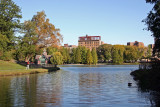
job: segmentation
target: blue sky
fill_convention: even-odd
[[[21,7],[22,11],[22,15],[23,17],[21,21],[23,22],[25,20],[29,20],[38,12],[44,10],[51,23],[55,25],[56,28],[60,28],[61,32],[60,32],[63,36],[64,39],[62,44],[67,43],[71,45],[78,45],[78,37],[80,36],[84,36],[87,34],[93,36],[101,36],[103,41],[106,43],[111,44],[121,44],[126,45],[128,41],[129,42],[138,41],[142,42],[146,45],[154,43],[154,40],[149,31],[143,30],[143,29],[147,27],[144,22],[142,24],[142,20],[146,18],[147,14],[151,9],[153,7],[149,4],[146,4],[145,0],[13,0],[17,5]]]

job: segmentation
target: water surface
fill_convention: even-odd
[[[61,70],[56,72],[35,74],[22,76],[6,77],[0,77],[0,107],[17,107],[21,106],[30,107],[50,107],[55,106],[60,107],[64,106],[65,107],[150,107],[151,105],[150,99],[148,99],[149,93],[141,93],[138,88],[135,82],[130,75],[130,72],[138,68],[138,65],[101,65],[95,66],[69,65],[61,66]],[[132,82],[133,85],[130,87],[128,87],[128,82]]]

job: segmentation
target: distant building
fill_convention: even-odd
[[[76,45],[72,45],[64,44],[64,46],[62,47],[70,49],[77,48],[77,46]]]
[[[144,43],[142,42],[134,41],[136,42],[127,42],[127,46],[135,46],[140,47],[144,47]]]
[[[78,44],[78,46],[85,46],[85,47],[90,49],[91,50],[93,49],[91,48],[96,48],[100,46],[103,42],[101,42],[101,36],[90,36],[86,35],[86,36],[79,37]]]

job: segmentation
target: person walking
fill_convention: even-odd
[[[29,69],[29,62],[28,60],[26,69]]]

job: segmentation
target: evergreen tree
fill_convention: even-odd
[[[92,59],[92,55],[90,49],[89,50],[88,48],[86,57],[87,63],[87,64],[91,65],[93,61]]]
[[[75,62],[77,63],[81,63],[81,54],[79,46],[77,49],[76,47],[76,53]]]
[[[93,64],[95,64],[96,66],[97,62],[97,56],[96,49],[94,47],[91,52],[92,54]]]
[[[86,60],[87,48],[86,47],[82,47],[81,50],[81,56],[82,64],[86,64]]]
[[[18,6],[11,0],[1,0],[0,3],[0,42],[1,40],[0,47],[0,59],[6,59],[7,57],[11,57],[12,55],[12,49],[14,49],[15,39],[14,33],[20,28],[21,28],[20,22],[20,18],[22,18],[21,14],[21,10],[20,10],[19,6]]]
[[[76,63],[76,48],[73,48],[72,50],[71,57],[71,61],[72,63]]]

